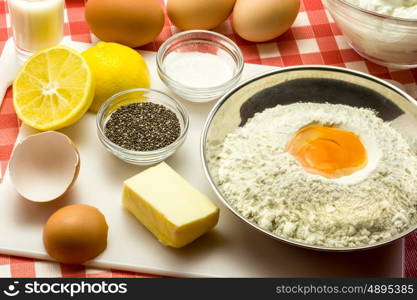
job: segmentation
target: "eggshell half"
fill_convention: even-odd
[[[72,141],[65,135],[61,133],[53,131],[49,131],[30,136],[18,144],[15,148],[11,157],[9,169],[11,179],[18,193],[25,198],[31,201],[38,202],[46,202],[54,200],[65,194],[73,185],[79,173],[80,159],[78,151]]]

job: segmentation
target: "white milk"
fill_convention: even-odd
[[[63,36],[64,2],[64,0],[8,0],[10,14],[14,37],[17,48],[19,52],[30,52],[27,54],[58,44],[61,40]]]

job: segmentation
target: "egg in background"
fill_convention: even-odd
[[[300,0],[237,0],[233,12],[233,27],[236,33],[241,37],[249,41],[256,42],[264,42],[275,38],[279,36],[289,29],[294,22],[298,14],[300,7]]]
[[[226,20],[232,11],[236,0],[168,0],[167,7],[167,11],[169,18],[174,25],[182,30],[207,30],[215,28]]]
[[[114,42],[126,45],[132,47],[138,47],[149,43],[156,39],[163,28],[164,22],[164,12],[158,0],[90,0],[86,3],[85,10],[85,14],[86,20],[91,30],[100,40],[108,42]]]

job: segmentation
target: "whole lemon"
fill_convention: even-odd
[[[139,53],[129,47],[115,43],[99,42],[99,43],[82,53],[88,64],[92,72],[95,83],[95,96],[89,111],[98,112],[101,106],[108,98],[117,93],[128,89],[139,88],[150,88],[150,77],[148,68],[144,59]]]

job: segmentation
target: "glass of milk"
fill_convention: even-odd
[[[20,60],[24,60],[36,51],[59,44],[63,36],[64,14],[64,0],[8,0],[8,4],[11,20],[12,29],[17,52]]]

